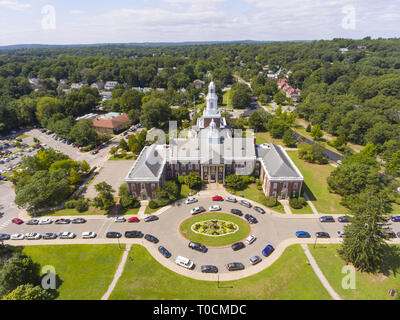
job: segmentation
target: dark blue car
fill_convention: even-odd
[[[163,246],[159,246],[158,251],[159,249],[159,251],[165,258],[169,258],[171,257],[171,253],[164,247]]]
[[[400,216],[393,216],[392,218],[391,216],[391,221],[394,222],[400,222]]]
[[[0,240],[9,240],[10,239],[10,235],[8,234],[0,234]]]
[[[267,245],[263,250],[262,252],[263,256],[267,257],[275,250],[273,246],[271,245]]]
[[[309,238],[311,237],[309,233],[304,231],[297,231],[296,233],[296,237],[299,238]]]

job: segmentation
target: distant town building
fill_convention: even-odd
[[[109,134],[109,135],[120,132],[124,130],[130,126],[130,120],[127,114],[123,113],[111,112],[104,115],[98,116],[93,119],[92,125],[95,130],[99,133],[105,134]]]
[[[105,84],[104,89],[107,90],[114,90],[114,89],[119,83],[116,81],[107,81]]]
[[[338,50],[342,53],[348,52],[350,50],[347,48],[341,48]]]
[[[105,101],[112,100],[112,92],[102,91],[104,92],[100,92],[99,94],[101,98],[101,101]]]
[[[43,86],[40,83],[40,79],[38,78],[29,78],[28,80],[30,84],[32,89],[36,91],[40,89]]]
[[[198,79],[197,79],[193,81],[194,85],[194,86],[196,89],[205,87],[205,81]]]
[[[92,84],[91,83],[91,88],[94,88],[98,90],[98,91],[103,90],[105,86],[104,82],[100,81],[96,82]]]

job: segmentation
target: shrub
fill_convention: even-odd
[[[178,176],[178,181],[180,184],[184,184],[185,182],[185,177],[183,176]]]
[[[89,207],[88,201],[85,199],[81,198],[77,200],[76,199],[75,206],[76,210],[81,213],[84,212],[88,211]]]
[[[256,183],[257,181],[257,185],[262,185],[262,180],[261,179],[257,179]]]
[[[155,209],[159,207],[158,203],[154,200],[152,200],[149,202],[149,206],[151,209]]]
[[[65,208],[70,209],[76,208],[75,207],[76,200],[70,200],[65,203]]]
[[[305,202],[305,199],[302,197],[298,197],[300,198],[293,198],[289,200],[290,206],[295,209],[301,209],[303,206]]]
[[[259,190],[263,190],[263,189],[262,185],[258,185],[257,188]]]
[[[273,207],[278,205],[278,200],[274,197],[268,197],[267,196],[266,201],[265,203],[267,207]]]

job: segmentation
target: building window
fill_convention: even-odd
[[[192,164],[190,162],[188,165],[188,169],[191,170],[192,170]]]
[[[298,183],[294,183],[293,188],[294,189],[296,189],[297,191],[298,187]]]
[[[186,176],[186,172],[183,172],[182,175],[185,176]]]
[[[141,189],[144,190],[145,190],[145,184],[142,183],[141,185]]]
[[[277,189],[278,184],[276,183],[273,184],[273,189]]]
[[[285,189],[288,188],[288,183],[284,183],[284,187]]]
[[[179,164],[175,164],[175,170],[179,170]]]
[[[151,189],[154,190],[155,188],[155,184],[153,182],[151,185]]]
[[[195,166],[196,170],[199,170],[199,164],[196,164]]]
[[[132,192],[132,194],[135,198],[137,196],[136,192]]]
[[[273,191],[272,196],[275,197],[276,197],[277,194],[276,191]]]

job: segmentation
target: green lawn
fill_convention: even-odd
[[[120,215],[137,215],[140,209],[140,206],[139,208],[127,209],[123,209],[121,208],[118,213]]]
[[[23,252],[32,257],[34,261],[40,263],[41,266],[50,265],[55,267],[56,273],[61,281],[57,289],[60,294],[58,300],[91,300],[100,299],[106,291],[112,280],[121,258],[125,245],[121,244],[121,250],[117,244],[115,245],[60,245],[38,246],[30,246],[24,247]]]
[[[335,168],[327,164],[328,165],[319,165],[306,162],[298,158],[298,151],[286,151],[301,172],[305,180],[305,185],[303,188],[315,206],[319,213],[326,214],[348,214],[348,209],[340,205],[341,196],[328,192],[327,178],[334,169]]]
[[[393,211],[390,213],[396,215],[400,215],[400,205],[399,205],[392,203],[392,207]]]
[[[112,161],[125,160],[132,160],[136,158],[136,155],[132,154],[130,154],[128,153],[124,158],[122,155],[118,154],[115,155],[110,157],[108,160]]]
[[[378,274],[375,275],[361,272],[356,272],[356,289],[342,289],[342,280],[345,275],[341,273],[342,269],[346,264],[339,256],[337,252],[339,245],[317,245],[314,250],[313,245],[309,245],[310,250],[328,281],[335,290],[343,299],[359,300],[381,300],[385,299],[392,300],[393,298],[388,295],[390,289],[400,290],[400,276],[395,277],[391,271],[388,275]]]
[[[248,223],[245,220],[231,214],[219,213],[206,213],[204,214],[197,215],[186,220],[181,224],[180,231],[184,237],[192,241],[201,243],[207,246],[223,246],[235,243],[242,240],[248,236],[250,232],[250,228]],[[231,222],[232,222],[240,228],[237,232],[223,236],[217,236],[219,237],[205,235],[196,233],[191,230],[191,226],[197,222],[216,219]]]
[[[245,190],[237,191],[228,190],[231,194],[236,195],[243,195],[244,198],[254,201],[263,205],[266,206],[266,197],[263,191],[264,190],[259,190],[258,191],[257,186],[254,182],[253,184],[249,184]],[[282,213],[285,213],[283,206],[279,203],[280,204],[276,206],[269,209]]]
[[[49,211],[40,215],[44,216],[42,215],[62,216],[71,216],[90,215],[104,215],[108,213],[105,210],[99,209],[92,206],[89,206],[89,210],[81,213],[79,212],[75,209],[68,209],[66,208],[53,211]]]
[[[256,138],[256,142],[257,144],[272,143],[278,145],[280,145],[285,146],[282,140],[283,139],[277,139],[272,137],[269,132],[256,132],[255,134]]]
[[[27,138],[31,135],[24,134],[19,136],[15,139],[22,139]]]
[[[226,109],[234,109],[234,108],[231,102],[231,100],[230,98],[228,102],[228,97],[230,93],[231,90],[227,90],[223,92],[223,101],[221,105],[221,108]]]
[[[240,300],[244,299],[265,300],[308,300],[330,299],[329,295],[323,287],[310,266],[306,264],[306,258],[299,244],[287,248],[281,257],[272,266],[257,274],[240,280],[219,283],[221,288],[217,288],[217,283],[213,282],[194,280],[177,274],[162,266],[150,255],[146,249],[138,245],[133,245],[123,273],[116,286],[110,298],[118,300],[159,300],[164,299],[187,300],[191,299],[196,300]],[[159,259],[164,259],[161,255]]]
[[[311,207],[307,204],[302,208],[300,209],[295,209],[291,207],[290,208],[293,214],[314,214],[314,212],[313,212]]]
[[[307,138],[313,141],[314,139],[309,132],[308,132],[305,130],[307,129],[300,125],[297,125],[293,130],[297,132]],[[321,138],[319,142],[326,148],[336,153],[341,154],[341,152],[336,149],[328,144],[326,139],[322,138]]]

